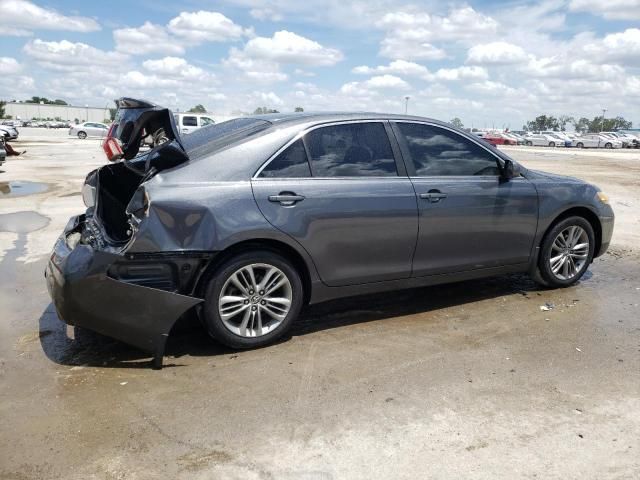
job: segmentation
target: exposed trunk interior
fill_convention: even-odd
[[[103,167],[99,171],[97,194],[97,215],[107,234],[111,239],[117,242],[126,241],[129,237],[127,233],[129,229],[128,218],[125,210],[134,193],[144,178],[139,174],[129,169],[124,163],[120,162]]]

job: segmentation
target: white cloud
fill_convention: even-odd
[[[386,13],[375,25],[387,32],[381,44],[380,54],[387,57],[404,59],[408,60],[421,58],[434,60],[445,58],[446,54],[444,50],[434,45],[434,42],[451,41],[464,43],[484,38],[488,35],[494,34],[497,28],[497,22],[490,17],[476,11],[471,7],[468,6],[451,10],[448,16],[431,15],[423,11],[415,11],[409,10]]]
[[[288,79],[288,75],[280,71],[279,65],[274,62],[250,58],[242,51],[236,48],[231,48],[228,58],[222,60],[223,65],[234,70],[240,70],[245,77],[254,81],[265,83],[281,82]],[[233,75],[231,72],[229,75]]]
[[[248,41],[243,50],[244,55],[251,58],[261,59],[283,64],[295,64],[313,66],[327,66],[336,64],[343,59],[343,55],[339,50],[322,46],[317,42],[288,31],[283,30],[274,33],[273,37],[255,37]]]
[[[606,35],[603,39],[595,41],[584,46],[583,50],[588,56],[596,61],[629,64],[636,66],[640,65],[640,29],[636,28],[630,28],[623,31]]]
[[[169,87],[174,88],[180,86],[180,82],[175,79],[171,79],[164,76],[160,76],[153,74],[144,73],[137,71],[130,71],[120,77],[119,83],[123,89],[140,89],[161,88],[165,88]]]
[[[483,80],[488,79],[488,73],[485,68],[477,66],[462,66],[454,68],[440,68],[433,76],[438,80],[450,81],[465,80]]]
[[[343,85],[340,90],[340,93],[353,96],[366,96],[377,95],[380,90],[386,91],[391,90],[407,90],[411,87],[408,83],[399,77],[388,74],[376,76],[362,82],[350,82]]]
[[[176,17],[170,20],[168,26],[168,30],[175,35],[194,43],[213,42],[222,42],[240,39],[247,31],[219,12],[207,11],[200,11],[194,12],[182,12]]]
[[[27,43],[23,49],[26,54],[34,59],[41,65],[52,70],[69,71],[74,71],[86,69],[93,70],[97,68],[114,67],[121,65],[128,58],[124,55],[117,52],[107,52],[80,42],[73,43],[66,40],[47,42],[40,39],[36,39]]]
[[[19,73],[22,69],[22,67],[15,58],[9,57],[0,57],[0,75],[13,75]]]
[[[469,49],[467,57],[467,63],[474,64],[497,65],[507,65],[521,63],[527,61],[527,55],[522,47],[506,42],[498,41],[474,46]]]
[[[257,92],[253,92],[252,97],[258,101],[264,103],[266,103],[268,107],[275,106],[279,106],[284,104],[283,100],[279,96],[273,92]]]
[[[577,79],[615,79],[624,76],[625,72],[624,68],[617,65],[599,64],[595,64],[586,59],[580,59],[572,60],[563,56],[554,56],[556,57],[535,58],[531,58],[526,66],[520,70],[530,77],[544,78]]]
[[[93,19],[87,17],[75,16],[66,16],[51,9],[43,8],[27,0],[0,0],[0,35],[12,35],[23,36],[30,35],[32,30],[54,30],[84,32],[88,32],[100,30],[99,24]]]
[[[130,54],[137,55],[147,54],[156,52],[167,54],[183,54],[185,50],[181,43],[177,39],[171,38],[163,26],[145,22],[142,26],[135,28],[127,28],[117,29],[113,31],[113,35],[116,46],[116,50]]]
[[[283,20],[283,15],[272,8],[267,7],[265,8],[254,8],[249,11],[250,15],[257,20],[266,21],[278,22]]]
[[[626,21],[640,20],[640,0],[572,0],[569,5],[570,11],[581,11],[601,16],[606,19],[611,20],[628,20]]]
[[[204,77],[206,73],[203,69],[190,64],[183,58],[169,56],[156,60],[145,60],[142,64],[145,69],[156,74],[178,77],[191,77],[195,79]]]
[[[429,70],[424,66],[416,63],[403,60],[395,60],[386,65],[381,65],[376,67],[358,66],[352,69],[352,73],[361,74],[394,74],[410,76],[422,77],[426,78],[430,75]]]

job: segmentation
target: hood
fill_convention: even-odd
[[[532,181],[537,182],[562,183],[585,184],[589,183],[578,178],[550,173],[542,171],[529,169],[527,170],[527,178]]]

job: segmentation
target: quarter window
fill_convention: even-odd
[[[401,133],[401,142],[404,142],[414,167],[416,176],[461,176],[484,175],[500,175],[497,158],[479,145],[456,133],[446,129],[431,125],[407,123],[396,123]]]
[[[201,117],[201,126],[204,126],[209,125],[215,123],[214,120],[208,117]]]
[[[319,128],[308,133],[305,138],[309,151],[313,173],[317,177],[387,176],[397,176],[396,164],[384,125],[378,122],[335,125]]]
[[[301,139],[292,144],[265,167],[260,174],[260,177],[273,178],[298,178],[311,177],[311,173],[304,145]]]

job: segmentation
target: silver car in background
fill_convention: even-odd
[[[609,149],[614,148],[622,148],[623,145],[621,141],[614,138],[608,137],[598,134],[587,134],[579,137],[573,140],[573,145],[578,148],[605,148]]]
[[[109,128],[110,127],[103,123],[93,122],[84,122],[84,123],[77,125],[72,126],[69,130],[69,136],[76,136],[81,139],[84,139],[90,136],[95,137],[105,137],[107,134]]]

